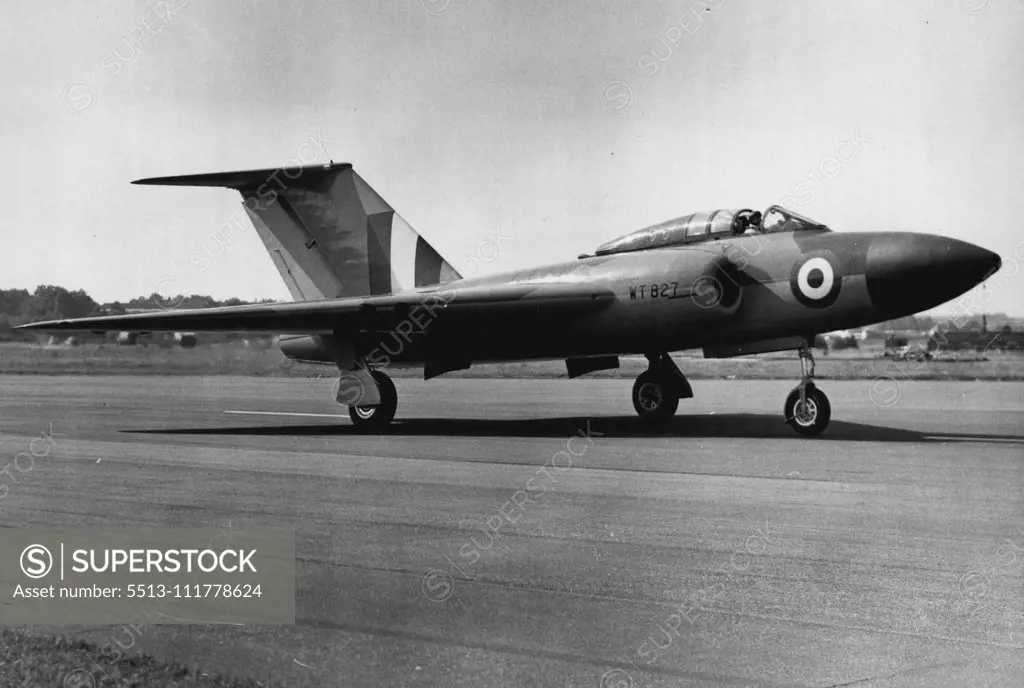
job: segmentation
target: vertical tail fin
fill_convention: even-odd
[[[346,163],[325,165],[141,179],[135,184],[193,186],[216,186],[237,189],[244,198],[243,206],[295,301],[384,294],[450,282],[461,275]]]

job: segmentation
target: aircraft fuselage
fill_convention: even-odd
[[[700,348],[714,349],[734,344],[791,337],[810,337],[819,332],[854,328],[926,310],[958,296],[999,268],[998,255],[965,242],[928,234],[810,231],[797,233],[758,234],[714,240],[705,243],[591,257],[541,267],[456,281],[445,285],[440,293],[465,287],[531,283],[597,285],[615,294],[610,304],[590,314],[564,320],[552,315],[534,317],[490,315],[433,323],[436,312],[409,313],[409,323],[358,343],[370,361],[385,359],[388,364],[421,364],[428,360],[498,361],[644,353]],[[334,362],[329,341],[321,337],[282,340],[284,352],[304,360]]]

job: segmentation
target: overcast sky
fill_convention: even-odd
[[[790,205],[839,231],[900,229],[938,233],[980,244],[1005,256],[1003,273],[988,283],[990,309],[1022,315],[1024,242],[1018,202],[1024,180],[1024,51],[1021,46],[1022,0],[850,1],[754,0],[619,0],[600,2],[534,0],[396,0],[392,2],[282,2],[203,0],[57,2],[40,0],[5,6],[0,51],[7,105],[0,113],[1,176],[6,198],[0,207],[0,287],[32,288],[43,282],[84,289],[99,301],[127,299],[179,280],[188,292],[249,298],[289,296],[254,231],[239,232],[222,254],[211,237],[240,207],[234,191],[129,186],[131,180],[147,176],[278,166],[299,155],[348,162],[457,268],[496,229],[512,239],[481,274],[571,258],[619,234],[676,216],[719,207],[764,207],[790,197]],[[188,260],[197,249],[220,253],[201,274]]]

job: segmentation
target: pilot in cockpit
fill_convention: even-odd
[[[743,210],[738,213],[733,224],[733,236],[756,233],[762,230],[760,228],[762,215],[759,211]]]
[[[761,227],[762,215],[760,211],[755,211],[750,215],[749,222],[748,233],[756,233],[761,231]]]

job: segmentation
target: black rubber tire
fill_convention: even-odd
[[[369,430],[380,430],[388,426],[396,414],[398,399],[397,391],[393,382],[387,375],[379,371],[371,371],[371,375],[378,386],[381,404],[361,406],[349,406],[349,414],[354,426],[360,429]]]
[[[831,416],[831,407],[827,396],[811,383],[806,388],[806,396],[809,413],[797,413],[797,406],[800,400],[799,387],[792,390],[787,397],[784,408],[784,419],[799,435],[806,437],[814,437],[820,435],[828,426]]]
[[[680,398],[674,381],[667,376],[661,376],[651,371],[645,371],[635,381],[632,392],[632,398],[634,409],[642,420],[653,422],[663,422],[674,416],[677,410]]]

